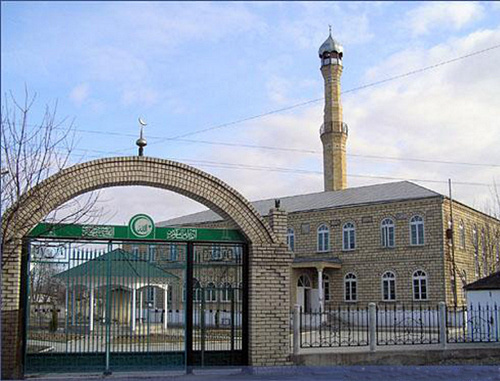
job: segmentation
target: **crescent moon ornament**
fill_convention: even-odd
[[[138,119],[139,123],[143,126],[145,126],[148,124],[143,120],[141,120],[143,119],[139,117]]]

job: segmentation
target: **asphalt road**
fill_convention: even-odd
[[[68,374],[62,375],[49,375],[41,377],[29,377],[28,380],[36,381],[87,380],[131,381],[135,380],[152,381],[168,380],[177,381],[241,381],[254,380],[259,381],[267,380],[271,381],[286,380],[308,380],[321,381],[325,380],[344,381],[468,381],[500,381],[500,364],[496,366],[361,366],[339,367],[291,367],[247,369],[206,369],[194,370],[192,374],[187,374],[183,372],[147,373],[116,373],[105,377],[101,374],[97,374],[81,376]]]

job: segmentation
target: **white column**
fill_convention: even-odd
[[[89,314],[90,324],[90,331],[92,332],[94,328],[94,289],[95,288],[91,287],[90,292],[90,310]]]
[[[164,318],[164,329],[167,330],[168,314],[168,283],[164,288],[164,311],[165,309]]]
[[[132,292],[132,315],[132,321],[131,323],[132,331],[135,331],[136,327],[136,294],[137,290],[134,288]]]
[[[321,311],[324,311],[324,300],[323,281],[323,271],[322,267],[317,269],[318,273],[318,294],[320,307]]]
[[[140,293],[139,291],[140,299],[139,316],[141,323],[143,320],[143,299],[144,289],[141,289]]]
[[[369,343],[370,351],[373,351],[372,352],[376,350],[376,331],[377,327],[376,326],[376,304],[372,302],[368,304],[369,312],[368,316],[369,332]]]

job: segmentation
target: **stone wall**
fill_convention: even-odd
[[[329,276],[331,298],[327,305],[334,306],[344,303],[344,277],[348,272],[357,276],[358,302],[353,304],[365,305],[370,302],[382,302],[381,277],[385,271],[393,271],[396,276],[396,302],[413,303],[412,288],[412,275],[415,270],[421,269],[425,271],[428,277],[428,302],[434,304],[444,300],[442,246],[443,242],[442,229],[441,197],[425,199],[382,203],[289,214],[289,227],[293,228],[295,233],[295,257],[309,257],[322,256],[339,258],[342,262],[341,269],[326,269],[325,274]],[[409,219],[415,215],[423,216],[425,229],[423,245],[415,246],[410,245],[410,232]],[[381,221],[389,216],[395,222],[395,248],[382,248],[380,227]],[[356,248],[352,250],[343,250],[342,241],[342,226],[348,222],[353,223],[356,229]],[[317,243],[317,229],[322,224],[326,224],[330,230],[330,250],[326,252],[318,252]],[[291,303],[295,302],[295,287],[297,279],[304,270],[296,269],[291,279],[292,287]],[[317,287],[316,279],[312,277],[313,287]],[[314,271],[309,271],[310,275],[315,276]]]
[[[446,238],[445,232],[450,226],[450,202],[447,198],[443,205],[443,236],[445,256],[446,299],[450,301],[454,300],[453,283],[455,283],[457,294],[457,305],[465,304],[465,294],[462,287],[492,273],[500,270],[500,221],[492,217],[458,202],[453,201],[453,232],[454,254],[451,245],[452,241]],[[477,244],[474,240],[474,227],[476,226]],[[464,241],[461,237],[462,233],[461,226],[463,226]],[[456,282],[452,281],[454,272],[456,276]]]

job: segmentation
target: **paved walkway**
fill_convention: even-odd
[[[138,374],[132,373],[115,374],[105,377],[100,374],[82,376],[74,375],[62,375],[32,378],[28,378],[33,381],[92,380],[106,379],[110,381],[130,381],[134,380],[155,381],[165,380],[186,381],[229,381],[268,380],[272,381],[285,380],[295,381],[302,380],[327,381],[325,380],[346,381],[480,381],[500,381],[500,365],[498,366],[363,366],[341,367],[291,367],[259,368],[252,371],[248,369],[211,369],[195,370],[191,375],[183,372],[147,373]]]

